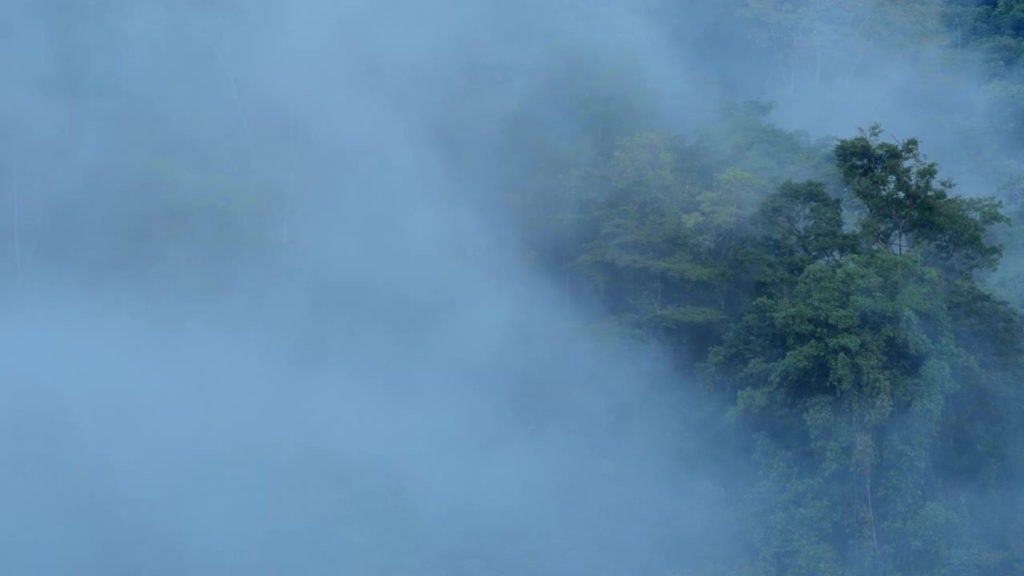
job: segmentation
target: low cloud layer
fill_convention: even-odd
[[[21,0],[9,8],[0,44],[8,55],[0,90],[0,209],[2,301],[0,314],[0,570],[13,574],[684,574],[737,551],[742,533],[721,497],[728,454],[709,465],[710,401],[684,386],[658,351],[597,337],[580,327],[589,319],[534,268],[517,243],[516,220],[489,212],[509,190],[499,140],[526,104],[546,101],[545,82],[561,73],[567,53],[636,67],[656,121],[684,133],[708,121],[725,98],[774,97],[780,123],[824,137],[872,120],[894,125],[902,136],[916,135],[949,101],[944,99],[918,118],[898,99],[914,92],[909,63],[885,63],[892,80],[854,89],[835,79],[786,94],[776,84],[724,78],[734,67],[753,75],[761,64],[730,61],[726,31],[738,36],[743,21],[712,3],[669,11],[655,2],[440,2],[82,2]],[[670,35],[657,17],[677,13],[693,22]],[[950,92],[956,106],[971,96],[965,79]],[[574,122],[552,110],[549,129]],[[944,132],[924,131],[942,154]],[[811,100],[839,110],[806,107]]]

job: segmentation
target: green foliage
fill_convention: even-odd
[[[1015,429],[1008,418],[991,435],[974,429],[975,444],[945,450],[945,443],[968,432],[962,428],[998,403],[1021,397],[1012,379],[989,372],[986,383],[977,368],[1020,365],[1016,348],[1024,343],[1019,315],[986,293],[966,271],[996,262],[999,251],[987,242],[988,227],[1005,220],[993,201],[951,196],[952,183],[937,182],[938,166],[924,161],[915,142],[882,143],[877,128],[836,145],[837,167],[849,196],[844,199],[858,215],[852,232],[845,231],[841,199],[830,196],[821,182],[786,183],[763,204],[752,222],[758,238],[758,296],[708,356],[708,382],[716,388],[735,394],[734,417],[753,429],[760,439],[756,458],[763,472],[753,513],[763,525],[753,574],[896,574],[943,573],[950,564],[973,554],[953,537],[955,525],[985,523],[948,499],[944,481],[952,469],[997,472],[1004,463],[1019,460],[998,437]],[[981,324],[1002,326],[994,342],[980,342]]]
[[[926,43],[941,44],[945,38],[943,0],[874,0],[866,2],[862,0],[745,0],[737,11],[738,15],[751,23],[753,41],[772,55],[778,79],[774,84],[777,89],[791,92],[802,82],[817,85],[828,79],[851,78],[868,63],[872,50],[895,50]]]
[[[996,74],[1012,69],[1024,55],[1024,3],[1019,0],[1002,0],[982,2],[960,0],[950,2],[947,19],[964,43],[980,47],[986,55],[986,62],[991,73]]]
[[[748,227],[753,210],[782,180],[783,173],[819,173],[821,153],[801,136],[774,128],[764,120],[769,108],[759,103],[726,106],[721,124],[702,132],[692,144],[676,136],[648,131],[619,139],[606,160],[576,173],[564,193],[570,197],[571,214],[561,220],[573,229],[581,249],[570,259],[572,268],[594,287],[605,309],[631,326],[681,347],[689,361],[700,358],[744,300],[750,280],[746,262],[752,253]]]
[[[969,0],[949,0],[946,17],[947,25],[960,46],[980,53],[982,58],[982,70],[988,81],[985,90],[990,118],[986,128],[990,136],[1002,136],[1005,142],[1016,149],[1024,132],[1024,101],[1019,67],[1024,57],[1024,2],[1017,0],[1003,0],[980,2]]]
[[[729,405],[726,417],[758,473],[756,482],[732,485],[737,515],[748,523],[751,553],[722,562],[723,574],[770,576],[965,574],[1010,572],[1024,560],[1024,547],[1000,533],[1024,536],[1024,527],[1009,513],[992,517],[965,503],[964,492],[992,498],[1012,490],[1014,474],[1024,463],[1024,451],[1010,440],[1024,434],[1024,414],[1007,407],[1024,405],[1024,324],[1018,311],[986,290],[981,277],[998,264],[1008,221],[994,198],[958,196],[913,139],[888,142],[876,126],[829,148],[768,123],[769,105],[756,103],[726,103],[720,121],[690,139],[656,130],[636,130],[607,139],[592,126],[564,141],[523,197],[539,255],[564,280],[570,303],[592,298],[604,313],[594,328],[620,338],[656,340],[674,353],[685,382],[700,373],[704,390]],[[914,3],[931,11],[931,2]]]
[[[718,168],[723,171],[730,166],[734,166],[755,177],[760,183],[759,195],[763,198],[785,180],[824,179],[832,174],[831,158],[823,143],[811,142],[803,133],[786,131],[772,124],[767,118],[773,109],[773,104],[759,101],[734,102],[727,101],[722,104],[720,121],[700,131],[696,144],[708,154]]]
[[[753,228],[757,231],[761,253],[760,283],[763,289],[781,288],[785,290],[811,263],[837,261],[854,249],[854,238],[844,231],[840,199],[831,197],[820,182],[809,181],[801,184],[785,182],[778,192],[767,199],[754,219]]]
[[[996,266],[1002,248],[988,242],[987,232],[992,225],[1010,222],[1000,211],[1001,203],[993,198],[965,198],[949,195],[954,185],[950,180],[937,180],[938,166],[923,158],[916,138],[894,143],[880,141],[881,128],[874,126],[857,137],[840,141],[836,149],[839,170],[845,184],[863,207],[864,213],[858,223],[863,239],[874,247],[895,254],[919,252],[938,260],[951,269],[963,273]]]
[[[685,327],[702,326],[713,330],[724,318],[730,272],[721,262],[738,238],[739,217],[735,195],[742,193],[733,188],[720,195],[704,187],[701,170],[688,147],[677,139],[662,134],[648,133],[623,139],[606,165],[598,169],[603,184],[581,192],[579,202],[581,207],[580,222],[588,240],[573,264],[598,290],[607,308],[625,321],[656,335],[685,333]]]

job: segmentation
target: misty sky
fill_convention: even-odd
[[[7,574],[683,574],[741,545],[706,460],[706,400],[681,393],[659,352],[597,338],[580,326],[589,320],[532,267],[517,241],[516,222],[489,209],[505,187],[501,138],[523,106],[558,100],[549,90],[570,54],[636,66],[659,123],[686,134],[711,120],[723,98],[774,100],[776,122],[818,138],[846,135],[875,120],[901,136],[921,136],[937,160],[955,159],[954,125],[934,125],[933,118],[960,109],[963,123],[985,114],[977,78],[957,71],[940,94],[914,71],[923,54],[858,69],[856,90],[839,73],[780,82],[774,62],[738,60],[733,44],[746,36],[742,23],[716,2],[685,2],[669,11],[658,2],[326,0],[278,1],[9,0],[0,20],[0,267],[0,572]],[[846,38],[829,47],[829,63],[845,66],[851,54],[876,62],[868,39]],[[174,220],[192,206],[218,206],[209,221]],[[192,231],[173,247],[152,240],[177,225]],[[546,128],[556,134],[573,122],[553,107]],[[245,238],[227,252],[210,238]],[[668,27],[658,10],[667,10],[683,23]]]

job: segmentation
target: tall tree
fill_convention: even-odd
[[[994,267],[1001,254],[1001,247],[989,242],[987,235],[992,225],[1010,222],[1000,211],[1001,203],[993,198],[966,198],[950,195],[954,185],[951,180],[938,179],[938,166],[920,153],[918,140],[912,138],[895,142],[882,142],[882,129],[876,125],[864,131],[857,137],[840,141],[835,150],[839,170],[849,191],[859,202],[862,214],[857,224],[865,240],[874,247],[899,255],[906,253],[919,252],[953,270],[967,272]]]
[[[953,197],[952,183],[939,181],[937,165],[923,160],[916,141],[881,143],[877,127],[836,145],[835,156],[846,197],[832,198],[820,182],[787,183],[763,205],[755,220],[762,261],[759,267],[760,294],[709,357],[710,382],[735,395],[734,415],[755,430],[756,459],[763,471],[752,513],[765,528],[755,536],[758,550],[755,574],[942,574],[957,562],[970,562],[993,569],[1005,564],[977,552],[978,541],[963,542],[954,537],[956,525],[994,526],[950,496],[945,477],[950,465],[962,471],[966,453],[984,458],[985,448],[957,445],[964,450],[955,457],[940,443],[973,425],[972,409],[998,398],[1004,401],[1019,397],[1003,387],[978,381],[975,366],[1006,366],[977,342],[976,322],[992,322],[1003,308],[982,290],[969,271],[996,264],[1000,250],[987,239],[990,226],[1005,220],[994,200]],[[1024,343],[1017,316],[1005,316],[1000,341],[1007,350]],[[856,213],[848,233],[841,199]],[[995,473],[991,459],[985,468]]]

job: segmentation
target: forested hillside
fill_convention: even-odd
[[[669,358],[671,387],[687,400],[672,404],[672,419],[699,428],[700,446],[672,465],[702,471],[726,504],[708,524],[728,519],[733,542],[699,551],[704,576],[1008,576],[1024,574],[1024,48],[1024,0],[726,0],[702,3],[643,0],[624,8],[651,28],[618,31],[618,10],[592,20],[587,2],[552,1],[528,13],[484,1],[458,24],[418,11],[392,30],[367,12],[349,16],[347,36],[315,42],[294,31],[272,49],[262,46],[277,22],[222,44],[200,26],[142,24],[124,28],[75,2],[42,3],[31,14],[65,24],[51,33],[46,75],[25,64],[41,88],[1,95],[38,113],[4,121],[31,134],[6,149],[11,160],[3,296],[41,299],[70,285],[113,302],[158,302],[168,324],[203,316],[228,301],[236,329],[289,320],[273,337],[293,329],[304,376],[349,353],[369,381],[412,381],[427,372],[444,381],[408,390],[396,383],[377,404],[400,403],[379,422],[351,426],[391,440],[390,421],[426,409],[445,431],[453,418],[433,387],[487,407],[507,402],[560,431],[544,398],[590,407],[585,388],[542,387],[566,375],[597,381],[606,364],[548,371],[504,353],[505,339],[560,367],[551,334],[508,335],[482,320],[547,313],[546,299],[481,297],[495,286],[544,284],[555,297],[559,317],[573,318],[597,341],[657,351]],[[501,533],[471,514],[453,540],[470,539],[502,566],[561,566],[505,552],[515,536],[545,552],[553,537],[519,509],[526,496],[481,509],[513,518]],[[396,469],[410,478],[427,469],[487,461],[508,430],[496,430],[469,454]],[[616,459],[557,475],[559,489],[575,494],[598,469],[617,487]],[[479,386],[454,386],[466,369],[523,386],[481,401]],[[515,474],[523,455],[515,452],[487,475],[490,484],[546,485],[543,472],[521,481]],[[439,473],[404,489],[415,498],[460,501]],[[387,44],[407,36],[443,42],[420,60]],[[171,39],[142,55],[109,47],[149,34]],[[591,518],[541,490],[575,520],[550,530],[568,533]],[[372,524],[390,562],[395,530],[384,520]],[[600,25],[632,52],[577,31]],[[320,69],[302,58],[332,50],[346,56]],[[619,541],[615,517],[586,545]],[[447,515],[424,504],[428,537]],[[526,454],[549,440],[539,432],[515,448]],[[242,4],[217,15],[233,25],[248,14]],[[432,437],[438,450],[474,434]],[[537,469],[558,469],[559,456],[546,453]],[[603,440],[609,432],[587,419],[586,433]],[[635,497],[647,505],[674,499],[662,493]],[[294,304],[268,321],[271,301]],[[420,452],[402,443],[395,452],[414,460]],[[504,266],[523,253],[524,271]],[[273,60],[287,48],[302,56]]]
[[[734,501],[748,528],[748,554],[710,573],[757,575],[919,575],[1018,574],[1024,570],[1024,341],[1018,271],[1023,253],[1018,162],[1024,150],[1024,77],[1019,64],[1024,52],[1024,3],[1012,1],[863,3],[750,1],[735,4],[722,17],[739,19],[755,41],[721,58],[760,60],[789,91],[844,75],[854,80],[873,57],[938,50],[931,63],[920,59],[919,81],[941,86],[942,65],[972,66],[988,98],[981,121],[934,118],[959,144],[958,169],[988,171],[962,191],[927,154],[929,142],[891,136],[877,126],[852,127],[837,140],[817,140],[773,126],[771,102],[721,102],[721,120],[694,130],[663,128],[620,116],[641,106],[647,96],[640,86],[632,93],[589,91],[565,110],[581,119],[573,135],[541,141],[527,161],[533,172],[512,194],[539,265],[564,286],[567,305],[600,310],[604,319],[595,328],[653,341],[673,352],[681,386],[698,387],[721,404],[729,441],[737,444],[757,471],[755,482],[733,488]],[[876,54],[842,52],[844,34],[871,39]],[[772,53],[786,53],[785,62],[771,62]],[[685,7],[670,15],[683,19]]]

